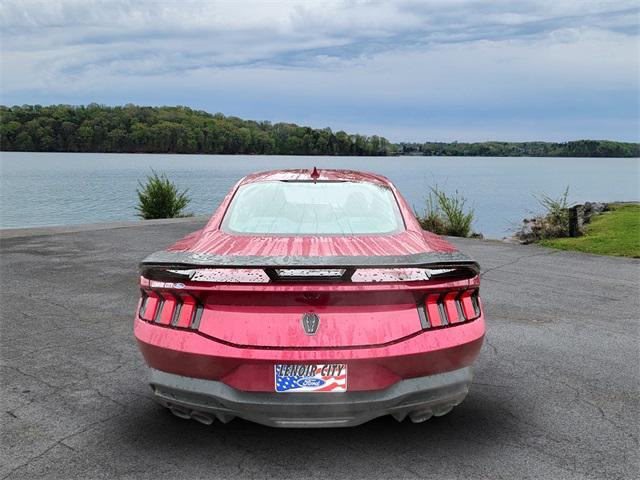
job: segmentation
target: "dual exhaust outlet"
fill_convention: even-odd
[[[208,426],[212,425],[214,421],[214,417],[206,413],[196,410],[192,410],[176,405],[170,405],[169,409],[172,414],[177,417],[186,420],[190,420],[191,419]],[[409,412],[408,416],[412,423],[421,423],[427,421],[433,416],[439,417],[445,415],[451,411],[454,405],[454,404],[442,406],[436,409],[420,409]],[[405,415],[399,416],[394,416],[395,419],[401,422],[405,417]]]
[[[214,422],[214,417],[202,412],[194,410],[190,410],[180,406],[176,405],[170,405],[169,409],[173,415],[179,418],[187,420],[192,419],[198,421],[198,422],[208,426]]]

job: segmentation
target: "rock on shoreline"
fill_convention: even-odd
[[[523,219],[523,225],[510,236],[502,239],[507,243],[528,244],[533,243],[546,238],[573,237],[582,236],[584,225],[590,223],[592,218],[604,212],[609,211],[611,205],[622,204],[636,204],[640,202],[634,201],[627,202],[619,201],[614,202],[586,202],[583,204],[578,204],[566,209],[561,219],[549,213],[537,215],[533,217]]]

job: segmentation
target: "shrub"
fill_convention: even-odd
[[[433,192],[430,192],[426,200],[426,208],[423,216],[421,216],[416,212],[416,217],[422,228],[425,230],[441,235],[445,234],[445,225],[437,200],[434,196]]]
[[[546,238],[564,237],[569,235],[569,205],[568,200],[569,186],[567,186],[563,193],[559,198],[555,199],[545,194],[540,197],[536,197],[541,206],[545,209],[546,213],[544,215],[548,229],[544,233]]]
[[[542,240],[569,236],[569,204],[568,199],[569,189],[568,185],[559,198],[554,198],[544,194],[539,197],[534,195],[544,210],[543,213],[535,215],[531,218],[525,218],[521,227],[513,235],[523,243],[532,243]]]
[[[179,192],[176,186],[168,179],[164,173],[159,175],[152,169],[152,175],[147,177],[147,181],[144,185],[140,182],[137,191],[139,202],[136,208],[138,215],[144,219],[149,219],[172,218],[183,216],[182,212],[190,202],[190,198],[187,195],[187,190]]]
[[[437,197],[440,208],[444,214],[445,222],[445,234],[453,236],[464,237],[468,237],[471,233],[471,225],[474,215],[473,210],[465,211],[466,199],[456,191],[454,195],[448,196],[444,192],[434,189],[434,195]]]
[[[471,227],[474,217],[474,213],[472,209],[465,211],[465,207],[467,200],[456,190],[455,194],[449,195],[439,189],[437,185],[431,188],[431,190],[426,200],[426,208],[423,216],[416,214],[417,218],[423,229],[439,234],[463,237],[468,237],[472,234]]]

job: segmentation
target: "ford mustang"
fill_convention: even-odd
[[[314,170],[257,172],[238,181],[204,227],[140,263],[140,297],[134,323],[135,336],[150,371],[150,382],[155,399],[177,416],[209,424],[216,420],[226,423],[236,417],[277,427],[328,427],[357,425],[383,415],[419,422],[446,414],[466,397],[472,378],[472,365],[483,343],[485,327],[479,292],[479,265],[441,237],[422,230],[409,206],[390,181],[380,175],[344,170]]]

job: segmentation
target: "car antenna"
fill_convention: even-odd
[[[314,183],[315,184],[320,176],[320,175],[316,167],[314,166],[313,170],[311,173],[311,178],[313,179]]]

